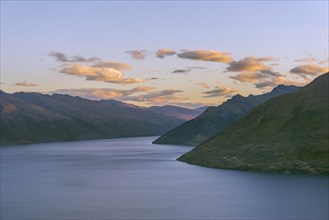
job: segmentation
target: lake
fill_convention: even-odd
[[[20,146],[1,147],[1,219],[46,219],[136,219],[236,219],[328,219],[328,176],[319,176],[276,174],[223,170],[199,167],[176,161],[175,159],[193,148],[185,146],[163,145],[152,145],[151,142],[157,137],[144,137],[140,138],[131,138],[39,144]]]

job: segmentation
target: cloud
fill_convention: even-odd
[[[24,82],[19,82],[14,85],[17,86],[21,86],[28,87],[39,86],[39,85],[31,83],[26,82],[28,81],[22,81]]]
[[[205,102],[173,102],[169,104],[180,106],[190,108],[194,108],[192,109],[208,106],[215,106],[219,105],[217,103]]]
[[[77,55],[70,58],[68,58],[65,54],[61,52],[51,51],[49,54],[49,56],[55,57],[57,61],[62,62],[96,62],[101,60],[101,59],[97,57],[86,58]]]
[[[289,71],[292,73],[297,74],[303,78],[314,77],[322,73],[328,72],[329,70],[329,68],[327,67],[321,67],[315,64],[307,64],[305,65],[301,65],[294,68]]]
[[[245,57],[245,58],[238,61],[234,61],[230,63],[228,67],[226,69],[227,71],[238,72],[255,72],[260,71],[271,70],[271,67],[267,65],[263,64],[263,62],[272,61],[274,61],[275,60],[271,57],[260,57],[260,58],[249,56],[250,57]]]
[[[128,90],[121,90],[109,88],[93,88],[73,89],[67,89],[57,90],[52,93],[68,94],[74,96],[79,96],[84,98],[96,100],[105,99],[114,99],[112,98],[120,99],[121,97],[125,97],[133,94],[138,93],[149,91],[156,89],[156,87],[142,86],[141,86]]]
[[[127,101],[142,102],[150,104],[168,104],[174,101],[176,102],[178,101],[187,100],[187,98],[182,97],[176,94],[184,91],[180,90],[170,89],[165,89],[167,90],[155,91],[151,92],[145,95],[133,96],[128,96],[123,98],[122,100]]]
[[[308,63],[317,62],[317,59],[313,57],[306,57],[308,58],[293,60],[296,62],[307,62]]]
[[[100,61],[102,62],[98,62],[93,65],[93,67],[99,67],[112,68],[120,71],[124,71],[131,70],[132,68],[129,64],[120,62],[114,62],[104,61]]]
[[[273,78],[269,80],[263,80],[256,83],[255,84],[256,88],[272,88],[282,84],[287,85],[303,86],[308,83],[306,82],[301,82],[290,80],[283,76],[280,76]]]
[[[182,74],[186,74],[191,71],[188,69],[177,69],[172,72],[173,73]]]
[[[144,80],[137,78],[123,78],[123,76],[121,72],[117,70],[112,68],[100,67],[87,66],[79,64],[64,64],[59,72],[69,75],[85,77],[87,79],[85,80],[98,81],[110,83],[126,84],[133,83],[137,83],[144,82]]]
[[[209,87],[210,89],[209,84],[205,83],[197,83],[197,85],[202,86],[204,88],[209,89]]]
[[[156,56],[162,59],[166,56],[168,56],[175,55],[176,53],[176,51],[169,49],[160,49],[156,52]]]
[[[145,52],[147,51],[145,50],[132,50],[130,51],[126,51],[126,53],[130,54],[132,57],[133,58],[137,60],[141,60],[145,58],[146,56]]]
[[[222,87],[218,86],[216,86],[214,90],[206,91],[208,92],[202,92],[207,95],[203,97],[217,97],[221,96],[230,97],[235,93],[237,92],[237,90],[229,88]]]
[[[181,53],[178,53],[177,56],[181,58],[188,59],[204,61],[208,61],[224,63],[231,63],[233,60],[229,54],[229,53],[211,50],[196,50],[194,51],[185,51]]]
[[[280,73],[272,71],[273,70],[260,70],[262,71],[254,72],[243,72],[238,74],[234,76],[229,77],[238,81],[243,82],[253,83],[259,80],[273,77],[282,76]]]

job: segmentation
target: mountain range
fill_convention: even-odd
[[[1,130],[0,141],[1,145],[35,143],[44,142],[65,141],[123,137],[160,135],[185,121],[192,116],[190,114],[197,115],[200,110],[196,110],[179,108],[179,113],[174,112],[170,106],[171,112],[162,113],[158,113],[160,108],[156,107],[157,111],[113,100],[107,100],[95,101],[67,95],[62,95],[58,94],[48,95],[37,93],[24,93],[22,92],[11,94],[1,91],[0,101],[1,107]],[[164,111],[169,107],[165,107]]]
[[[272,98],[287,93],[295,92],[299,87],[293,86],[279,85],[270,92],[262,95],[249,95],[248,97],[244,97],[238,94],[217,107],[208,107],[202,114],[195,118],[180,125],[164,134],[153,142],[155,144],[163,144],[186,145],[197,145],[223,130],[238,120],[258,105]]]
[[[255,108],[244,117],[220,133],[212,137],[178,159],[188,163],[202,166],[227,169],[252,170],[274,172],[301,173],[316,174],[329,174],[329,147],[328,143],[329,135],[328,127],[329,121],[328,114],[329,116],[329,72],[318,77],[312,82],[294,93],[282,95],[271,99]]]

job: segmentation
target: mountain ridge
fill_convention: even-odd
[[[202,114],[191,120],[183,123],[177,127],[169,131],[154,141],[153,144],[165,144],[188,145],[198,145],[210,137],[225,129],[227,127],[232,124],[251,110],[258,105],[271,98],[282,94],[296,91],[299,87],[288,85],[279,85],[271,91],[271,92],[259,95],[250,95],[245,97],[238,94],[216,107],[208,107]]]
[[[137,107],[133,107],[128,104],[111,103],[86,99],[63,94],[55,94],[51,95],[36,93],[27,93],[21,92],[10,94],[1,91],[0,101],[1,107],[1,132],[0,141],[1,145],[21,144],[47,142],[61,141],[84,140],[106,138],[141,136],[152,136],[159,135],[183,122],[184,120],[177,118],[150,111],[146,109]]]
[[[226,169],[251,170],[269,172],[301,173],[314,174],[329,174],[329,151],[328,140],[329,130],[328,125],[329,105],[328,101],[329,85],[329,73],[325,73],[317,78],[309,84],[296,91],[295,93],[285,94],[271,99],[265,102],[254,109],[244,117],[220,133],[213,136],[189,152],[181,156],[178,160],[197,165],[216,168]]]

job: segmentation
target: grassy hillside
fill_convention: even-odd
[[[22,93],[8,94],[1,91],[0,101],[1,105],[1,122],[0,129],[1,133],[0,137],[1,145],[61,141],[81,140],[107,138],[156,135],[159,135],[180,124],[183,120],[150,111],[146,109],[135,106],[117,102],[104,101],[94,101],[67,95],[45,95],[37,93]]]
[[[170,131],[166,133],[152,143],[157,144],[166,144],[197,145],[223,130],[235,122],[246,114],[258,105],[273,97],[283,94],[293,92],[299,88],[295,86],[290,86],[280,85],[272,90],[270,93],[260,95],[244,97],[240,95],[236,95],[221,105],[217,107],[210,107],[202,114],[194,119],[184,123]]]
[[[214,136],[191,151],[181,156],[178,160],[193,164],[216,168],[278,172],[321,174],[329,174],[329,151],[328,140],[329,136],[328,125],[329,106],[328,101],[328,86],[329,73],[326,73],[316,79],[310,84],[291,94],[286,94],[272,99],[257,107],[243,118],[219,134]]]

